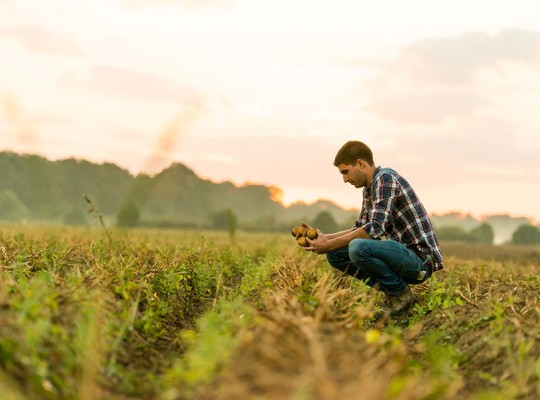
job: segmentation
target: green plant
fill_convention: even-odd
[[[227,363],[238,345],[238,331],[249,323],[252,312],[250,308],[243,305],[241,297],[228,301],[220,301],[215,309],[199,320],[197,330],[186,330],[181,332],[180,338],[187,346],[186,354],[174,364],[164,377],[162,399],[176,399],[180,395],[189,397],[194,395],[200,388],[211,384],[218,373],[227,367]]]
[[[426,287],[426,290],[423,290],[417,293],[417,301],[414,305],[413,308],[415,314],[411,321],[411,323],[417,322],[427,315],[436,310],[447,310],[455,306],[461,306],[464,304],[462,299],[458,296],[456,294],[452,285],[444,281],[440,281],[433,277]]]
[[[301,251],[288,235],[237,232],[237,243],[232,245],[227,232],[207,231],[144,230],[121,232],[109,243],[100,229],[69,227],[0,227],[0,391],[7,398],[130,398],[190,399],[195,398],[295,398],[350,398],[359,392],[375,400],[411,398],[438,399],[536,398],[540,392],[540,362],[538,294],[540,287],[533,248],[465,246],[463,252],[445,253],[446,269],[414,288],[418,303],[406,315],[384,322],[369,319],[382,296],[360,281],[333,270],[323,258]]]
[[[83,197],[86,202],[89,206],[89,208],[88,212],[94,216],[94,218],[98,220],[102,228],[106,234],[109,240],[109,243],[112,243],[112,237],[110,232],[107,228],[104,222],[104,218],[103,214],[99,211],[97,207],[87,195],[83,195]]]

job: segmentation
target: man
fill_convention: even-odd
[[[360,141],[348,141],[337,153],[334,163],[343,177],[344,182],[363,189],[363,202],[360,216],[351,229],[326,235],[319,231],[319,236],[313,240],[308,239],[309,246],[305,249],[320,254],[325,254],[329,263],[334,267],[348,274],[364,281],[370,286],[382,291],[388,296],[389,304],[379,316],[396,316],[406,311],[414,302],[414,296],[409,285],[422,283],[431,276],[433,272],[443,268],[443,261],[438,241],[427,213],[414,191],[407,181],[393,169],[375,166],[371,149]]]

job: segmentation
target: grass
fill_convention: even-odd
[[[336,273],[324,260],[297,247],[290,235],[238,233],[233,243],[225,232],[137,230],[133,231],[22,227],[3,227],[0,231],[0,391],[5,399],[221,399],[244,398],[277,399],[530,399],[540,397],[540,315],[537,249],[508,247],[487,248],[452,244],[443,245],[447,268],[424,283],[413,288],[418,301],[406,315],[387,323],[373,322],[371,316],[383,298],[358,281]]]

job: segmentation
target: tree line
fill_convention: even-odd
[[[436,228],[437,235],[440,241],[448,241],[472,243],[493,244],[495,235],[493,227],[488,223],[483,222],[478,226],[469,230],[457,225],[449,225]],[[532,224],[521,224],[512,234],[511,239],[509,242],[516,245],[540,245],[540,229]]]
[[[358,210],[345,210],[332,202],[321,200],[313,204],[299,203],[286,207],[274,199],[273,195],[277,188],[253,184],[238,186],[230,182],[215,182],[198,177],[194,171],[180,163],[173,164],[156,175],[134,175],[112,163],[97,164],[74,158],[56,161],[51,161],[36,155],[26,155],[9,152],[0,152],[0,170],[4,173],[0,183],[0,221],[17,223],[25,221],[73,225],[92,225],[95,214],[89,213],[89,205],[83,198],[88,198],[107,224],[125,227],[198,228],[228,230],[233,233],[236,229],[264,231],[286,231],[299,222],[307,222],[319,228],[324,232],[332,232],[350,227],[358,214]],[[489,216],[483,224],[469,216],[463,216],[458,213],[431,216],[441,241],[459,241],[481,243],[493,243],[495,237],[505,233],[504,240],[517,244],[537,244],[540,236],[537,227],[531,225],[528,220],[501,215]]]
[[[238,186],[230,182],[215,182],[198,177],[193,170],[177,162],[154,176],[144,174],[134,175],[112,163],[95,164],[84,160],[71,159],[51,161],[36,155],[23,155],[10,152],[0,152],[0,169],[3,173],[3,178],[0,182],[0,221],[16,222],[41,222],[74,225],[92,224],[92,216],[88,212],[88,204],[83,200],[87,197],[109,225],[184,228],[218,228],[223,225],[223,219],[243,229],[268,231],[287,229],[297,221],[311,221],[321,212],[328,211],[340,226],[354,219],[357,212],[345,210],[329,201],[320,201],[309,205],[301,203],[286,207],[274,199],[273,194],[277,189],[269,186],[253,184]]]

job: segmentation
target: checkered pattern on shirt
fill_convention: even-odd
[[[365,187],[363,193],[363,203],[359,218],[355,223],[354,229],[361,227],[374,239],[385,238],[399,242],[417,253],[430,254],[434,260],[434,270],[439,270],[443,268],[442,256],[437,238],[428,215],[425,209],[409,183],[393,169],[377,167],[371,184],[370,188]]]

